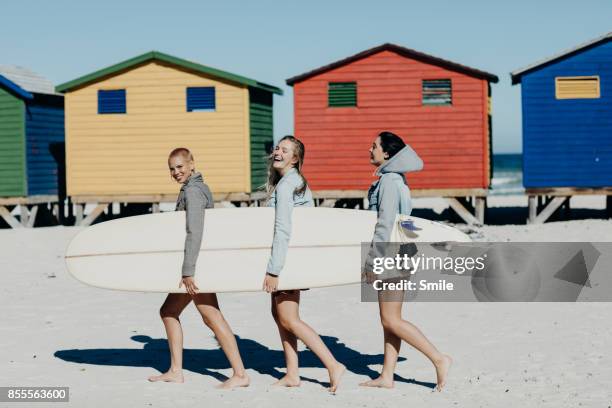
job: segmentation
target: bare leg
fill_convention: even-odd
[[[271,307],[272,315],[277,325],[283,348],[286,362],[286,375],[272,385],[276,386],[295,387],[300,386],[299,367],[297,345],[297,337],[291,332],[283,327],[280,323],[278,316],[276,298],[277,296],[274,292],[271,296]]]
[[[335,359],[318,334],[313,329],[300,319],[299,314],[299,310],[300,290],[279,292],[275,296],[277,313],[279,322],[284,328],[292,333],[304,343],[322,362],[328,370],[330,381],[330,392],[336,392],[341,376],[345,373],[346,367]]]
[[[235,337],[229,325],[220,311],[217,299],[216,294],[212,293],[200,293],[192,297],[194,302],[206,325],[213,331],[233,370],[233,376],[227,380],[218,387],[228,389],[238,387],[245,387],[249,385],[250,380],[246,373],[239,351]]]
[[[380,376],[378,378],[360,383],[361,386],[375,387],[380,388],[393,388],[394,384],[394,374],[396,365],[399,355],[401,344],[401,339],[389,330],[383,329],[384,335],[384,356],[383,369]]]
[[[179,317],[181,313],[191,301],[191,297],[187,294],[174,293],[176,294],[168,294],[167,298],[160,309],[160,314],[166,330],[171,358],[171,365],[168,371],[161,375],[148,377],[148,380],[152,382],[160,381],[169,382],[184,382],[182,370],[183,335]]]
[[[433,363],[436,370],[437,378],[437,390],[441,391],[445,384],[452,360],[449,356],[439,352],[436,348],[416,326],[401,318],[401,311],[403,303],[399,301],[381,301],[381,297],[384,298],[385,294],[379,294],[379,304],[381,320],[384,330],[391,333],[400,338],[424,354]],[[385,347],[385,360],[381,376],[386,378],[393,373],[397,359],[398,353],[394,353],[391,348]],[[387,356],[388,351],[392,351],[392,355]]]

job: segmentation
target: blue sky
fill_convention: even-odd
[[[0,29],[0,63],[26,66],[58,84],[153,49],[250,77],[282,87],[286,96],[275,97],[275,136],[293,133],[292,90],[283,83],[285,79],[382,43],[391,42],[497,74],[501,81],[493,87],[494,152],[517,152],[521,150],[520,86],[510,86],[509,72],[601,35],[612,30],[612,0],[558,1],[479,1],[385,1],[318,1],[267,0],[249,1],[108,1],[92,3],[72,0],[36,1],[3,1]]]

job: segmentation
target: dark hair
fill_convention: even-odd
[[[302,186],[298,188],[294,191],[294,195],[302,195],[306,191],[308,184],[302,173],[302,169],[305,156],[305,148],[303,143],[298,139],[288,134],[279,140],[278,144],[286,139],[293,143],[293,151],[298,160],[294,167],[302,179]],[[271,194],[274,189],[282,177],[278,171],[273,167],[274,157],[274,150],[268,158],[268,180],[266,186],[268,194]]]
[[[380,139],[380,144],[383,151],[389,155],[389,159],[391,158],[406,146],[405,142],[401,138],[395,134],[391,132],[387,131],[383,131],[378,135]]]

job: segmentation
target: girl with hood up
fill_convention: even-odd
[[[372,258],[376,256],[376,242],[389,242],[397,214],[410,215],[412,207],[409,189],[403,173],[422,170],[424,164],[417,153],[398,136],[390,132],[381,132],[374,141],[369,151],[371,164],[378,167],[375,174],[380,178],[373,183],[368,192],[369,210],[377,211],[378,216],[371,247],[366,264],[366,271],[371,270]],[[437,376],[437,390],[441,391],[445,383],[452,360],[449,356],[439,352],[436,348],[415,325],[403,319],[401,315],[404,293],[396,291],[380,290],[378,294],[379,309],[384,338],[384,360],[382,372],[378,378],[359,384],[363,386],[386,388],[392,388],[394,384],[393,378],[402,340],[419,350],[434,364]]]

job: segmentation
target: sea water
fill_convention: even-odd
[[[522,182],[522,154],[518,153],[519,154],[493,154],[493,177],[491,181],[491,195],[506,195],[523,194],[524,190]]]

